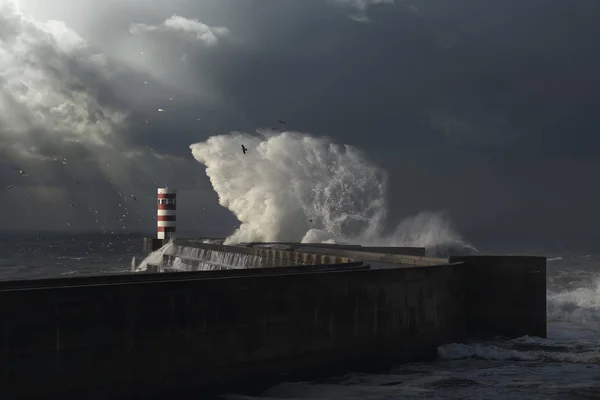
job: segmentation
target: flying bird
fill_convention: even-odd
[[[282,120],[278,120],[278,122],[282,124],[286,124],[286,122]]]
[[[242,150],[243,154],[246,154],[247,150],[244,145],[240,146],[242,147]]]
[[[24,176],[28,176],[28,174],[23,170],[17,167],[13,168],[18,171],[19,171],[20,174]]]

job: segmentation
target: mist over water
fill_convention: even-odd
[[[259,130],[256,135],[237,133],[210,137],[207,141],[190,145],[194,158],[206,166],[206,172],[219,198],[219,203],[234,213],[241,223],[240,227],[227,238],[226,244],[255,241],[295,241],[318,243],[353,243],[367,245],[473,248],[452,228],[446,216],[439,212],[422,212],[393,226],[386,220],[387,214],[386,194],[388,185],[386,172],[371,163],[362,152],[352,146],[335,144],[328,139],[297,132],[272,132]],[[241,149],[242,144],[249,150],[245,155]]]

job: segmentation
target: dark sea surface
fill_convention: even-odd
[[[29,279],[52,277],[62,277],[76,275],[93,275],[98,274],[131,272],[131,260],[135,254],[141,255],[143,234],[75,234],[39,232],[41,233],[0,233],[0,280]]]
[[[522,241],[489,240],[474,244],[484,253],[544,255],[548,257],[548,339],[525,337],[514,340],[450,344],[438,348],[439,359],[431,363],[417,363],[400,366],[386,374],[356,374],[314,382],[281,383],[268,390],[258,398],[271,399],[523,399],[600,399],[600,247],[591,240],[587,244],[579,242],[567,244],[558,240],[541,243]],[[142,234],[59,234],[37,233],[0,234],[0,279],[5,280],[115,273],[131,273],[131,259],[135,254],[140,262]],[[255,399],[233,394],[224,397],[234,399]]]

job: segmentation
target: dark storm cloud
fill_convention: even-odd
[[[147,8],[142,19],[140,9],[129,9],[129,19],[121,15],[121,31],[135,37],[138,52],[160,52],[162,63],[147,62],[153,69],[179,76],[192,93],[180,93],[181,87],[167,90],[131,86],[130,92],[161,93],[162,99],[157,98],[146,110],[154,124],[135,127],[136,140],[147,140],[151,146],[160,147],[166,136],[158,133],[169,129],[169,150],[188,151],[176,143],[197,140],[202,133],[269,126],[279,118],[292,120],[297,129],[333,136],[362,146],[365,131],[387,139],[391,134],[400,145],[422,144],[509,150],[589,152],[597,146],[595,134],[565,145],[564,139],[587,133],[598,114],[590,111],[597,98],[596,58],[593,26],[597,5],[587,0],[574,5],[564,1],[500,2],[457,1],[451,5],[440,1],[405,2],[349,1],[298,2],[262,0],[256,3],[224,1],[220,2],[176,3],[170,8]],[[195,43],[189,32],[194,24],[207,30],[223,28],[230,40],[211,49]],[[370,24],[357,23],[346,16],[349,5],[369,16]],[[162,115],[151,114],[160,107],[167,111]],[[210,101],[200,98],[208,91]],[[144,114],[138,122],[150,120]]]
[[[188,145],[216,133],[276,126],[278,118],[288,122],[288,128],[327,136],[363,148],[374,161],[391,172],[393,213],[400,216],[423,209],[446,209],[462,228],[476,230],[491,222],[528,218],[543,190],[540,185],[531,185],[526,176],[551,185],[536,162],[550,171],[567,170],[571,175],[555,174],[555,188],[584,184],[600,167],[593,162],[584,168],[575,157],[597,156],[600,149],[598,98],[600,91],[597,21],[600,4],[594,0],[475,1],[471,0],[368,1],[222,0],[157,2],[123,1],[119,3],[63,0],[44,11],[44,3],[35,3],[39,17],[63,20],[87,42],[71,40],[68,51],[57,52],[56,42],[48,42],[30,24],[26,31],[13,22],[0,25],[0,37],[35,37],[34,65],[45,77],[34,82],[55,91],[59,103],[67,105],[41,128],[31,121],[40,105],[22,107],[23,99],[16,101],[15,87],[5,91],[4,106],[11,108],[10,118],[1,120],[3,132],[12,129],[1,141],[18,145],[6,155],[16,162],[30,153],[54,157],[66,154],[78,168],[53,167],[44,179],[61,188],[85,170],[98,189],[124,171],[175,183],[202,205],[216,201],[200,166],[190,161]],[[208,226],[226,214],[206,216],[190,203],[185,215],[204,217]],[[135,153],[115,171],[106,168],[128,150]],[[40,104],[47,119],[56,103]],[[600,200],[597,190],[588,189],[586,198]],[[153,182],[134,190],[154,191]],[[85,132],[85,144],[71,142]],[[531,217],[531,224],[539,224],[541,218]],[[161,154],[172,156],[169,166]],[[568,199],[563,204],[578,204]]]
[[[367,143],[360,138],[368,131],[368,143],[377,143],[372,136],[389,141],[390,135],[398,145],[424,143],[494,149],[498,145],[505,151],[518,149],[543,153],[556,151],[589,152],[590,146],[597,151],[597,136],[589,132],[598,121],[593,108],[596,103],[598,81],[594,73],[599,64],[595,49],[599,43],[593,33],[598,7],[597,2],[490,2],[460,1],[449,4],[438,1],[417,2],[419,16],[400,7],[381,8],[373,12],[371,25],[355,24],[324,8],[320,12],[302,14],[283,29],[274,22],[278,30],[260,32],[262,46],[241,56],[237,52],[211,77],[229,92],[229,106],[238,112],[240,123],[248,125],[267,124],[279,117],[293,121],[300,129],[343,137],[361,146]]]
[[[592,71],[598,68],[600,58],[593,50],[599,44],[595,20],[600,11],[598,2],[584,1],[573,3],[562,1],[510,2],[470,2],[469,7],[462,7],[441,17],[448,32],[455,35],[457,43],[448,53],[449,59],[442,64],[450,71],[456,71],[450,99],[443,105],[447,112],[453,113],[468,126],[483,117],[484,121],[477,123],[482,139],[489,133],[493,135],[499,130],[512,132],[510,143],[514,145],[502,148],[509,151],[518,150],[541,154],[568,152],[575,155],[582,153],[598,153],[598,137],[590,132],[599,121],[596,113],[590,112],[598,103],[598,80]],[[484,122],[486,113],[493,115],[487,126]]]

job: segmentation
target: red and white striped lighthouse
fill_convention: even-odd
[[[168,188],[158,188],[157,219],[157,239],[168,239],[174,236],[176,229],[176,190]]]

